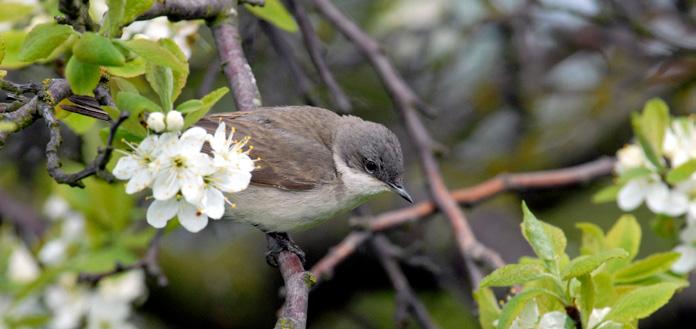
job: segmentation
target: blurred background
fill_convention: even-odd
[[[673,114],[688,115],[696,106],[696,8],[690,0],[619,1],[569,0],[405,0],[391,1],[344,0],[335,3],[379,42],[412,88],[438,112],[437,117],[424,120],[439,147],[440,163],[450,189],[468,186],[503,172],[516,172],[564,167],[614,153],[631,138],[630,113],[639,110],[647,99],[657,96],[667,100]],[[279,290],[283,284],[278,271],[264,264],[265,238],[258,230],[220,220],[198,235],[180,229],[165,236],[159,261],[171,282],[164,288],[149,281],[149,297],[137,310],[135,323],[144,328],[271,328],[282,301]],[[578,232],[573,223],[587,220],[607,229],[621,214],[615,204],[593,204],[592,194],[608,183],[609,179],[591,184],[539,192],[503,195],[466,211],[478,238],[511,262],[532,253],[519,232],[520,202],[524,198],[539,218],[563,228],[569,236],[569,255],[578,255]],[[478,328],[467,278],[446,219],[437,216],[388,232],[392,241],[434,261],[436,271],[405,265],[404,272],[441,328]],[[336,268],[333,278],[316,286],[310,295],[309,328],[394,328],[395,295],[390,283],[371,248],[365,247]],[[400,137],[406,153],[408,189],[417,201],[428,197],[416,155],[381,83],[359,52],[306,5],[324,45],[328,64],[353,104],[353,114],[388,126]],[[245,47],[266,106],[303,104],[307,99],[298,91],[298,84],[286,65],[286,55],[297,59],[312,82],[311,95],[319,106],[334,107],[305,52],[299,33],[278,32],[290,48],[290,53],[277,54],[256,18],[243,10],[241,27]],[[0,153],[0,212],[6,220],[9,203],[40,216],[45,200],[55,187],[45,172],[44,149],[48,136],[41,123],[11,137]],[[191,46],[191,74],[180,100],[197,97],[228,83],[219,71],[215,47],[207,27],[186,37]],[[307,253],[307,266],[311,266],[351,230],[347,215],[293,236]],[[669,305],[641,324],[643,328],[690,328],[696,319],[696,288],[681,292]],[[63,158],[78,164],[93,157],[98,141],[82,140],[66,128]],[[644,230],[641,255],[673,248],[675,241],[649,233],[653,216],[645,210],[635,212]],[[10,72],[9,80],[21,82],[56,76],[51,68],[34,66]],[[406,206],[402,199],[386,194],[368,204],[373,213]],[[212,111],[230,111],[235,107],[229,94]],[[102,201],[107,209],[113,206],[108,198]]]

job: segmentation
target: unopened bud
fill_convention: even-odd
[[[147,122],[148,128],[156,132],[161,132],[165,129],[164,114],[160,112],[154,112],[149,114],[147,118]]]
[[[167,113],[166,120],[167,129],[170,131],[177,131],[182,129],[184,125],[184,119],[181,113],[177,111],[171,111]]]

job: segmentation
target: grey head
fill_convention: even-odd
[[[342,116],[333,145],[337,148],[338,154],[348,167],[354,170],[368,175],[382,182],[390,189],[408,201],[413,203],[412,199],[405,189],[403,180],[404,170],[403,158],[401,146],[396,135],[383,125],[368,121],[352,116]]]

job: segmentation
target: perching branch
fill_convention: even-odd
[[[172,21],[188,20],[205,19],[205,20],[214,19],[230,10],[232,1],[226,0],[169,0],[165,1],[156,1],[150,9],[136,19],[139,20],[147,20],[161,16],[165,16]]]
[[[276,329],[294,328],[298,329],[306,327],[309,291],[316,282],[316,278],[309,272],[305,271],[301,261],[298,256],[291,252],[287,251],[283,251],[278,256],[278,262],[281,273],[285,283],[285,301],[275,326]]]
[[[431,147],[431,140],[425,127],[416,114],[415,109],[428,109],[407,85],[384,54],[378,43],[363,31],[353,22],[336,8],[329,0],[313,0],[315,6],[334,27],[355,44],[372,65],[392,98],[419,153],[422,167],[426,175],[431,197],[448,219],[455,235],[459,250],[463,257],[469,257],[483,262],[492,268],[501,267],[504,263],[499,255],[479,242],[473,233],[464,214],[450,195],[433,154]]]
[[[299,27],[305,47],[311,60],[318,72],[322,81],[328,88],[333,100],[333,102],[338,110],[343,113],[349,113],[352,107],[348,98],[336,81],[327,64],[321,48],[321,42],[315,32],[303,6],[294,0],[286,0],[285,2],[295,18]]]
[[[159,285],[164,286],[168,285],[168,280],[165,274],[161,270],[157,259],[159,254],[160,243],[164,232],[163,230],[157,230],[156,234],[152,238],[145,253],[142,258],[134,263],[127,265],[117,263],[113,270],[97,273],[80,273],[78,277],[78,282],[83,282],[95,285],[100,281],[110,276],[136,269],[145,269],[148,274],[156,278]]]
[[[611,175],[615,160],[609,157],[603,157],[590,162],[566,168],[552,170],[512,174],[502,174],[476,185],[452,191],[451,196],[462,205],[469,206],[480,203],[504,192],[514,192],[555,188],[583,183]],[[324,280],[330,277],[335,268],[358,249],[370,236],[372,232],[378,232],[395,228],[408,223],[418,221],[436,213],[438,209],[432,201],[423,201],[412,206],[383,213],[375,216],[368,221],[361,221],[355,225],[361,230],[353,231],[334,247],[312,267],[311,272],[320,280]]]

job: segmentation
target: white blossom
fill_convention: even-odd
[[[119,159],[113,171],[114,176],[119,179],[125,180],[129,180],[126,186],[126,193],[131,194],[141,191],[151,185],[158,170],[158,162],[156,161],[161,151],[162,137],[155,135],[150,135],[143,140],[137,147],[129,145],[134,151]]]
[[[22,283],[30,282],[36,279],[40,275],[38,265],[29,251],[22,244],[17,244],[14,249],[9,258],[7,273],[7,277],[12,281]]]
[[[148,128],[156,132],[161,132],[165,130],[165,117],[163,113],[161,112],[153,112],[148,115],[146,123],[147,123]]]
[[[565,329],[568,318],[566,314],[559,311],[554,311],[546,313],[540,316],[538,307],[536,302],[531,302],[526,304],[518,316],[511,324],[510,329]]]
[[[167,200],[154,200],[148,208],[146,217],[149,224],[156,228],[162,228],[166,226],[167,222],[175,216],[177,216],[179,221],[183,227],[189,231],[194,233],[198,232],[207,226],[208,222],[208,216],[200,209],[195,205],[187,201],[178,195]]]
[[[167,113],[166,118],[166,122],[167,130],[172,131],[178,131],[182,129],[184,125],[184,119],[181,113],[177,111],[173,110]]]

